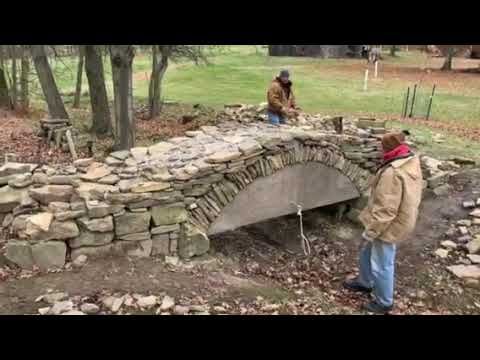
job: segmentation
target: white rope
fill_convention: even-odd
[[[303,221],[302,206],[293,202],[291,203],[297,207],[297,214],[299,217],[300,227],[300,231],[301,245],[305,256],[309,256],[311,253],[310,241],[309,240],[305,235],[303,229]]]

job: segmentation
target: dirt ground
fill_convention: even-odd
[[[379,64],[384,71],[390,74],[398,74],[401,76],[407,76],[410,74],[417,74],[420,72],[432,73],[442,78],[446,79],[455,77],[461,74],[468,74],[479,68],[480,64],[480,59],[470,59],[457,57],[453,59],[452,71],[442,71],[441,68],[446,58],[438,57],[422,56],[424,58],[413,63],[389,63],[391,62],[381,60]],[[343,68],[347,67],[358,72],[362,67],[369,66],[374,67],[373,64],[369,64],[365,61],[352,64],[351,62],[341,59],[336,60],[337,65],[329,65],[333,68]],[[468,77],[470,83],[474,83],[475,77]],[[463,83],[464,78],[458,81]]]
[[[5,154],[15,154],[16,161],[44,164],[53,164],[70,163],[72,159],[70,153],[48,147],[45,140],[37,135],[39,128],[39,119],[46,116],[44,112],[36,110],[26,114],[25,113],[0,110],[1,131],[0,136],[0,157],[3,161]],[[189,130],[196,130],[203,125],[211,125],[215,123],[216,115],[215,110],[198,105],[169,104],[164,106],[161,116],[150,120],[147,119],[147,107],[139,104],[136,110],[135,118],[136,124],[136,140],[137,146],[147,145],[173,137],[182,136]],[[90,157],[87,146],[89,139],[94,141],[93,154],[100,159],[104,157],[113,151],[113,142],[111,136],[104,139],[96,138],[90,134],[91,121],[89,111],[85,109],[72,109],[71,121],[73,126],[79,133],[75,140],[76,151],[79,157]]]
[[[177,303],[185,305],[200,304],[209,306],[212,313],[245,314],[362,314],[361,305],[368,298],[345,292],[340,286],[344,279],[355,274],[361,228],[346,220],[337,222],[331,209],[319,209],[305,213],[304,223],[307,235],[312,242],[312,255],[306,258],[301,251],[298,234],[298,217],[288,216],[216,236],[212,240],[212,250],[208,255],[179,266],[166,265],[162,258],[141,259],[109,258],[88,261],[84,268],[45,274],[18,273],[5,276],[0,283],[0,314],[35,314],[42,304],[34,301],[37,297],[50,291],[63,292],[95,302],[104,294],[136,294],[163,296],[167,294],[175,298]],[[469,286],[452,276],[445,268],[456,259],[439,259],[433,255],[450,224],[467,217],[468,212],[461,207],[462,201],[469,199],[480,184],[480,170],[469,170],[456,177],[452,193],[445,197],[438,197],[428,193],[423,203],[416,231],[409,241],[399,247],[397,261],[396,307],[392,314],[480,314],[479,285]]]
[[[428,87],[435,85],[447,92],[460,92],[466,95],[472,92],[480,89],[480,82],[478,81],[480,76],[480,60],[476,59],[472,59],[454,58],[452,71],[440,71],[445,58],[438,58],[426,57],[422,62],[413,64],[401,64],[384,62],[380,61],[379,66],[379,72],[383,78],[393,81],[409,82]],[[373,71],[375,65],[364,62],[358,62],[354,63],[347,61],[338,60],[335,64],[329,65],[329,71],[336,71],[344,75],[350,73],[354,76],[368,68]],[[378,81],[374,79],[371,81]]]

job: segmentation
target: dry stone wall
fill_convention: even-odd
[[[141,257],[175,254],[187,258],[205,253],[210,248],[206,230],[228,203],[234,200],[235,196],[257,178],[268,176],[285,167],[299,163],[318,162],[334,168],[348,177],[361,193],[368,187],[369,179],[381,156],[380,145],[377,137],[347,121],[344,134],[337,134],[329,119],[314,119],[301,126],[288,126],[276,127],[258,121],[247,125],[229,121],[215,126],[204,126],[200,130],[187,132],[185,137],[178,137],[146,147],[114,152],[101,163],[90,159],[78,159],[70,166],[49,167],[32,164],[7,163],[0,167],[0,223],[7,235],[6,257],[15,264],[27,268],[37,266],[43,269],[63,266],[68,259],[73,260],[80,255],[97,256],[115,253]]]

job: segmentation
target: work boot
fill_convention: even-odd
[[[378,314],[386,315],[393,309],[393,305],[388,307],[382,305],[375,301],[373,301],[368,303],[363,306],[363,309],[371,313]]]
[[[344,281],[343,286],[345,289],[356,292],[367,293],[369,293],[373,290],[370,288],[366,287],[362,285],[355,279],[351,280],[348,280]]]

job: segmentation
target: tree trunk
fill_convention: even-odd
[[[50,116],[55,119],[69,119],[68,115],[58,89],[46,55],[44,45],[31,45],[31,52],[39,81],[49,110]]]
[[[391,45],[390,50],[390,56],[394,57],[396,56],[397,46],[395,45]]]
[[[110,45],[113,78],[114,80],[114,88],[115,110],[116,121],[118,128],[117,130],[118,136],[116,140],[115,148],[119,150],[128,150],[135,146],[135,127],[133,115],[132,66],[133,59],[135,54],[133,45]]]
[[[8,87],[3,67],[0,67],[0,108],[6,108],[11,109],[11,100],[9,94]]]
[[[120,136],[119,132],[120,124],[119,125],[121,110],[120,112],[119,91],[119,73],[118,69],[114,64],[114,60],[113,53],[110,53],[111,67],[113,87],[114,99],[114,113],[113,130],[115,141],[116,143]]]
[[[11,100],[8,87],[5,71],[4,53],[5,45],[0,45],[0,108],[6,108],[11,109]]]
[[[160,61],[158,61],[158,45],[153,45],[153,57],[152,72],[150,80],[149,89],[149,109],[150,111],[149,118],[152,119],[156,117],[160,114],[161,108],[161,90],[162,82],[163,78],[168,66],[168,61],[169,55],[168,50],[160,51],[161,57]]]
[[[152,72],[150,77],[149,88],[148,98],[149,102],[150,116],[151,114],[152,105],[153,93],[153,80],[158,61],[158,45],[152,45]]]
[[[0,45],[0,108],[6,108],[11,109],[11,101],[9,93],[8,85],[6,79],[4,68],[4,56],[3,58],[4,53],[3,51],[4,49],[2,45]]]
[[[12,77],[11,90],[11,97],[13,109],[17,107],[18,97],[18,93],[17,88],[18,90],[17,71],[16,50],[16,46],[11,44],[10,48],[11,68]]]
[[[92,131],[98,136],[103,136],[111,134],[112,126],[107,93],[105,84],[103,63],[101,55],[99,51],[95,45],[85,45],[84,49],[85,59],[85,68],[88,81],[91,104],[93,120],[92,121]]]
[[[79,108],[80,106],[81,95],[82,87],[82,79],[84,63],[84,46],[80,45],[79,48],[78,62],[77,71],[77,76],[76,87],[73,105],[73,108]]]
[[[23,45],[22,46],[21,71],[20,88],[21,86],[21,101],[23,109],[29,109],[29,79],[30,63],[28,55],[28,50],[27,46]]]
[[[445,61],[443,65],[441,70],[448,71],[452,70],[452,65],[454,52],[453,49],[449,49],[447,52]]]

